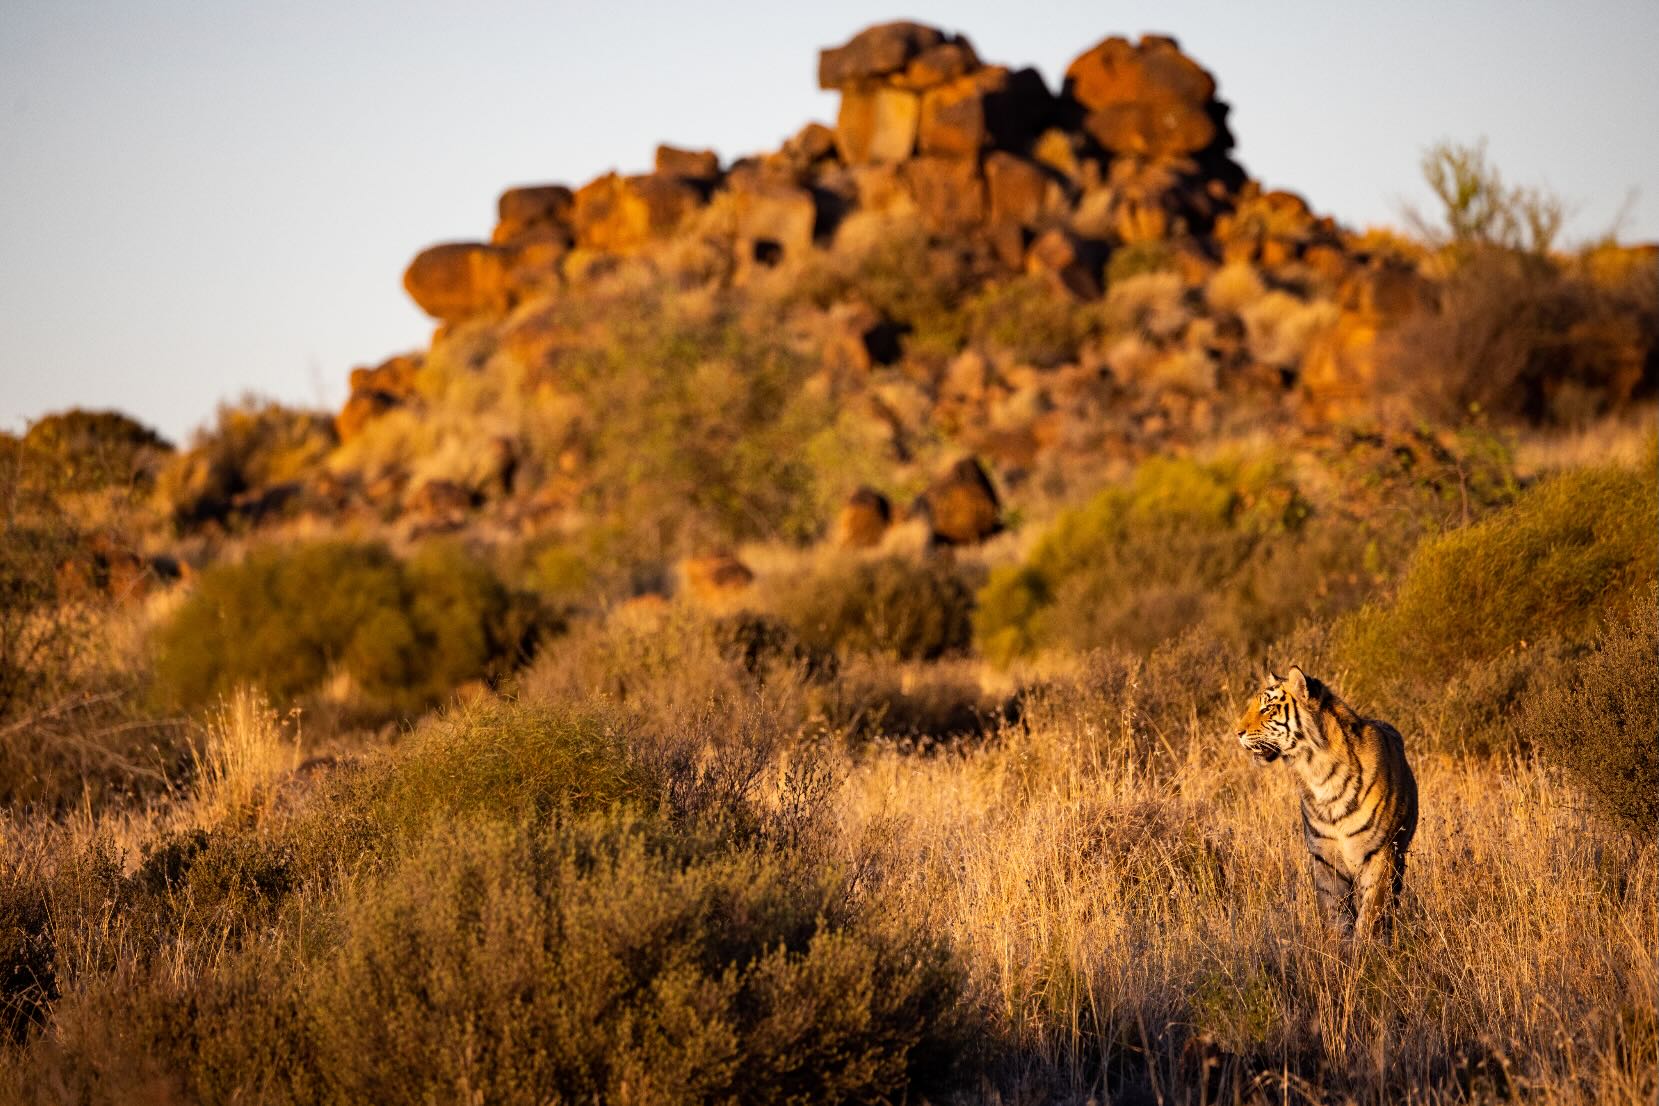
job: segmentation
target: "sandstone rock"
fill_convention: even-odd
[[[1035,225],[1044,212],[1050,181],[1046,173],[1036,164],[1016,155],[997,150],[986,157],[984,169],[988,188],[990,220],[993,224],[1027,226]]]
[[[1316,333],[1309,342],[1303,357],[1298,380],[1302,395],[1304,415],[1315,420],[1340,419],[1365,412],[1369,405],[1376,373],[1378,328],[1374,320],[1359,312],[1344,311],[1335,325]]]
[[[835,130],[820,123],[814,122],[806,125],[785,143],[785,148],[803,164],[810,165],[836,153]]]
[[[941,383],[941,398],[951,400],[973,403],[980,401],[992,379],[991,367],[984,355],[976,349],[968,349],[959,354],[947,364]]]
[[[740,265],[756,263],[768,265],[805,256],[812,246],[819,211],[812,194],[804,188],[767,181],[756,176],[740,178],[733,176],[731,193]]]
[[[819,86],[826,90],[842,89],[902,71],[913,58],[946,41],[946,36],[936,28],[912,22],[895,22],[873,26],[862,31],[842,46],[821,51],[819,57]]]
[[[924,51],[911,60],[903,73],[894,75],[889,81],[895,86],[920,91],[954,80],[981,68],[981,63],[971,45],[960,37],[954,41],[939,44]]]
[[[720,164],[718,155],[712,150],[693,151],[662,144],[657,147],[655,157],[655,170],[657,174],[699,181],[713,181],[720,176]]]
[[[929,90],[922,98],[918,138],[919,148],[923,154],[962,157],[975,155],[990,142],[990,131],[986,117],[985,99],[1006,82],[1007,70],[998,68],[980,71],[970,76],[964,76]]]
[[[491,240],[496,245],[508,245],[539,238],[551,237],[569,244],[572,236],[571,223],[574,207],[574,195],[570,188],[560,185],[543,185],[509,189],[502,193],[498,201],[498,222]]]
[[[920,112],[920,98],[913,92],[883,87],[864,90],[849,90],[843,94],[836,127],[836,144],[842,160],[854,165],[874,162],[900,162],[910,157],[915,148]]]
[[[914,213],[914,201],[906,184],[902,166],[895,164],[873,164],[854,167],[851,171],[856,191],[857,213],[847,222],[855,222],[859,216]]]
[[[920,505],[929,522],[931,544],[953,546],[976,544],[1001,531],[1000,505],[996,491],[978,460],[970,457],[958,462],[923,494]]]
[[[1032,242],[1026,257],[1026,271],[1035,275],[1048,276],[1074,295],[1084,298],[1098,298],[1103,292],[1104,249],[1099,242],[1078,237],[1059,228],[1054,228],[1045,232]]]
[[[562,262],[569,252],[568,239],[549,235],[519,241],[510,247],[506,260],[505,284],[509,302],[514,305],[543,292],[557,288],[561,282]]]
[[[1120,37],[1110,37],[1074,60],[1066,72],[1066,93],[1087,111],[1083,124],[1085,130],[1111,153],[1153,157],[1190,155],[1219,142],[1223,148],[1231,144],[1212,117],[1220,111],[1213,103],[1215,84],[1209,74],[1181,52],[1173,39],[1145,35],[1137,46]]]
[[[1086,109],[1097,110],[1123,102],[1171,101],[1188,104],[1203,104],[1215,96],[1214,78],[1180,51],[1177,41],[1165,36],[1145,35],[1136,46],[1119,36],[1111,36],[1073,60],[1065,75],[1067,93]]]
[[[508,303],[506,274],[509,251],[501,247],[479,243],[447,243],[430,247],[417,255],[404,274],[404,288],[419,307],[435,318],[447,322],[481,314],[500,314],[506,310]]]
[[[690,558],[682,563],[681,573],[688,590],[699,602],[716,604],[729,599],[749,586],[755,578],[753,571],[731,553],[723,551],[708,555]]]
[[[984,220],[986,205],[984,179],[980,176],[978,162],[975,158],[919,157],[903,166],[906,182],[927,227],[938,233],[958,232],[974,227]]]
[[[1085,163],[1079,149],[1081,139],[1067,131],[1057,128],[1051,128],[1041,133],[1032,146],[1031,155],[1036,161],[1053,171],[1076,187],[1082,187],[1093,182],[1086,179]]]
[[[613,173],[590,182],[576,193],[573,219],[578,244],[587,249],[622,254],[632,253],[654,238],[666,237],[677,230],[686,217],[702,203],[702,195],[696,188],[676,178],[654,175],[625,178]]]
[[[1315,219],[1304,200],[1293,193],[1281,191],[1262,192],[1256,182],[1249,182],[1236,198],[1232,211],[1218,215],[1214,225],[1214,234],[1221,247],[1223,260],[1255,262],[1269,268],[1277,267],[1297,255],[1312,238],[1315,227]]]
[[[397,401],[377,392],[363,392],[350,395],[334,421],[336,433],[342,445],[356,439],[369,424],[384,414],[400,405]]]
[[[1004,67],[983,68],[930,89],[923,97],[918,143],[922,154],[970,156],[987,147],[1026,148],[1046,121],[1053,101],[1039,75],[1030,69],[1012,73]]]
[[[1208,146],[1216,136],[1215,125],[1201,109],[1188,105],[1157,103],[1123,103],[1088,114],[1083,125],[1088,134],[1112,153],[1148,156],[1171,156],[1195,152]]]
[[[902,355],[901,330],[868,304],[857,299],[834,304],[809,328],[812,348],[818,350],[826,368],[833,372],[858,376],[868,373],[874,366],[894,363]]]
[[[373,368],[359,367],[352,370],[349,377],[350,392],[354,395],[366,393],[378,393],[395,402],[411,398],[416,392],[416,377],[423,360],[416,355],[399,355],[390,358]]]
[[[477,497],[470,491],[454,481],[442,479],[428,479],[418,486],[406,502],[405,509],[422,529],[434,530],[458,528],[464,524],[467,516],[477,504]]]
[[[892,522],[892,506],[886,496],[867,486],[856,490],[839,512],[836,524],[836,544],[843,549],[867,549],[879,546]]]

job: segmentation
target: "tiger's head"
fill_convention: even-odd
[[[1319,685],[1295,665],[1285,677],[1269,674],[1264,686],[1251,701],[1237,722],[1235,735],[1243,748],[1264,764],[1295,753],[1300,747],[1318,741],[1318,726],[1315,716],[1318,710]]]

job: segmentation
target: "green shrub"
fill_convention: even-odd
[[[249,398],[237,406],[221,405],[214,427],[197,432],[188,451],[177,454],[158,476],[157,497],[182,530],[213,521],[226,521],[237,495],[292,482],[316,471],[338,442],[332,419],[327,413],[297,410],[272,401]]]
[[[766,320],[746,317],[730,302],[703,314],[692,314],[664,297],[639,297],[614,306],[606,316],[608,341],[562,359],[559,379],[591,412],[577,430],[590,460],[585,473],[588,505],[630,539],[614,548],[620,564],[664,563],[692,545],[708,546],[758,538],[802,539],[818,528],[816,474],[801,456],[800,446],[834,422],[834,407],[803,385],[817,366],[779,341],[776,327]]]
[[[1571,644],[1592,638],[1609,608],[1628,601],[1659,572],[1659,538],[1652,523],[1659,514],[1659,488],[1652,474],[1613,468],[1591,468],[1560,473],[1529,489],[1510,506],[1468,526],[1425,540],[1412,556],[1394,597],[1348,615],[1337,629],[1337,654],[1353,673],[1350,680],[1359,693],[1383,696],[1407,684],[1440,685],[1469,665],[1487,662],[1510,650],[1553,635]]]
[[[966,339],[968,321],[961,304],[978,282],[968,261],[953,244],[933,242],[926,234],[912,230],[884,235],[870,248],[850,256],[833,255],[817,269],[804,274],[797,294],[822,306],[853,299],[864,301],[904,332],[903,342],[905,353],[935,359],[947,357],[959,351]]]
[[[1123,245],[1112,251],[1106,266],[1107,287],[1144,275],[1175,270],[1177,266],[1176,258],[1168,245],[1160,241],[1150,240]]]
[[[403,563],[380,545],[327,542],[290,548],[272,547],[254,551],[244,562],[210,567],[175,617],[158,632],[156,670],[157,688],[165,703],[198,707],[242,684],[258,685],[279,702],[314,694],[335,674],[345,674],[368,709],[397,712],[420,709],[466,680],[496,677],[522,656],[529,619],[490,572],[454,545],[428,546]]]
[[[1659,635],[1659,603],[1651,587],[1644,599],[1615,620],[1600,637],[1593,652],[1572,668],[1560,670],[1526,701],[1518,726],[1523,738],[1549,760],[1564,767],[1581,789],[1608,815],[1623,821],[1643,837],[1651,838],[1659,825]]]
[[[1065,295],[1056,292],[1050,283],[1031,277],[1020,277],[988,286],[973,297],[966,307],[971,338],[975,341],[1010,354],[1017,360],[1045,367],[1056,365],[1075,357],[1079,346],[1091,332],[1093,314]]]
[[[795,582],[779,600],[779,612],[811,650],[875,654],[903,660],[928,660],[965,649],[971,641],[973,595],[950,568],[940,563],[917,564],[898,556],[814,572]]]
[[[147,486],[165,457],[172,452],[172,446],[151,429],[116,411],[87,411],[77,408],[45,416],[31,425],[22,440],[25,447],[35,453],[42,464],[51,466],[54,483],[61,488],[86,489],[112,484]]]
[[[1188,460],[1154,459],[1142,464],[1129,484],[1107,489],[1082,507],[1063,512],[1039,539],[1024,562],[996,569],[979,595],[974,627],[981,653],[999,664],[1041,648],[1063,645],[1081,649],[1117,645],[1142,653],[1204,621],[1236,621],[1238,634],[1258,639],[1282,632],[1308,608],[1310,596],[1299,592],[1318,580],[1313,573],[1246,573],[1247,567],[1277,564],[1276,546],[1296,545],[1308,519],[1308,504],[1282,471],[1270,461],[1196,463]]]

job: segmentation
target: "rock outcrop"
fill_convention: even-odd
[[[1251,180],[1237,161],[1216,79],[1168,36],[1106,37],[1071,60],[1057,89],[1033,70],[993,64],[962,35],[911,21],[873,26],[818,55],[817,83],[840,96],[834,124],[808,123],[773,149],[724,161],[715,151],[660,144],[647,174],[608,173],[584,184],[525,184],[502,192],[488,241],[441,243],[417,254],[404,277],[410,297],[438,323],[431,360],[450,374],[480,372],[490,356],[510,365],[524,396],[559,397],[568,359],[600,352],[607,340],[604,310],[566,310],[594,289],[660,287],[737,302],[782,300],[787,342],[820,369],[811,384],[897,469],[964,449],[985,460],[1005,488],[1076,456],[1128,460],[1289,409],[1309,422],[1373,410],[1383,387],[1377,368],[1395,328],[1433,306],[1437,273],[1391,235],[1355,235],[1298,196]],[[564,462],[581,449],[556,443],[544,458],[497,426],[454,451],[467,457],[470,495],[507,500],[527,487],[513,477],[522,459],[537,473],[526,518],[570,510],[583,499],[585,469]],[[974,460],[922,497],[937,545],[980,542],[999,526],[1000,506],[987,470]],[[348,445],[391,410],[420,415],[433,400],[414,386],[422,361],[417,354],[356,371],[336,431]],[[1634,338],[1608,324],[1610,394],[1628,396],[1653,376],[1653,341],[1636,321]],[[834,522],[837,543],[860,549],[882,540],[892,507],[861,491]],[[385,510],[408,490],[381,471],[363,474],[363,496]],[[460,506],[443,500],[408,504],[443,524]],[[1631,261],[1602,259],[1597,272],[1626,271]],[[488,441],[510,464],[479,458]],[[911,467],[891,487],[921,479]]]

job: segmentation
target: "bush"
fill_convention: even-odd
[[[487,1102],[540,1102],[548,1096],[599,1101],[709,1101],[739,1096],[752,1101],[838,1101],[895,1098],[934,1089],[947,1074],[941,1029],[948,1026],[956,981],[941,948],[851,921],[834,903],[836,888],[763,853],[654,844],[649,833],[618,819],[594,819],[552,835],[479,830],[438,834],[379,886],[348,903],[340,949],[320,966],[307,1004],[314,1017],[322,1081],[345,1099],[421,1103],[468,1085]]]
[[[1050,283],[1033,277],[1020,277],[983,288],[966,306],[972,340],[1007,353],[1018,361],[1045,367],[1056,365],[1076,357],[1079,346],[1090,334],[1095,313],[1078,305],[1068,296],[1057,292]]]
[[[1549,761],[1562,766],[1603,812],[1625,823],[1646,839],[1659,829],[1659,635],[1659,595],[1651,587],[1642,601],[1613,621],[1581,664],[1560,671],[1525,701],[1518,727],[1523,737]]]
[[[1471,664],[1485,663],[1507,651],[1555,635],[1570,643],[1589,640],[1609,610],[1629,600],[1659,572],[1659,542],[1652,521],[1659,513],[1659,490],[1650,467],[1644,474],[1613,468],[1581,469],[1552,476],[1529,489],[1509,507],[1468,526],[1425,540],[1412,556],[1394,598],[1350,614],[1337,629],[1337,650],[1360,694],[1386,695],[1412,683],[1439,686]]]
[[[1223,615],[1226,602],[1239,604],[1240,633],[1253,637],[1288,628],[1289,616],[1280,608],[1288,596],[1298,616],[1311,598],[1271,578],[1227,595],[1225,585],[1250,582],[1241,574],[1250,563],[1271,557],[1275,545],[1295,542],[1308,517],[1308,505],[1288,478],[1271,461],[1201,463],[1157,458],[1142,465],[1128,485],[1107,489],[1084,506],[1062,513],[1036,543],[1025,562],[996,569],[980,594],[973,627],[982,653],[999,664],[1044,647],[1063,645],[1083,649],[1114,645],[1144,653],[1202,621]]]
[[[1412,313],[1387,336],[1382,372],[1426,415],[1453,420],[1477,416],[1577,424],[1619,407],[1654,388],[1654,334],[1659,331],[1659,282],[1650,274],[1636,275],[1612,287],[1563,270],[1551,259],[1485,248],[1473,254],[1442,286],[1437,309]]]
[[[942,941],[879,910],[860,889],[859,872],[818,854],[799,822],[813,813],[786,795],[780,812],[756,800],[754,774],[735,773],[691,755],[666,758],[637,732],[557,709],[501,705],[423,725],[398,751],[333,777],[289,818],[158,838],[130,879],[116,863],[102,882],[77,894],[61,873],[49,889],[32,873],[0,905],[0,919],[18,921],[20,940],[0,944],[0,968],[29,969],[59,990],[51,1031],[7,1058],[6,1088],[29,1100],[52,1094],[86,1103],[147,1099],[361,1102],[623,1100],[885,1101],[949,1093],[970,1057],[962,974]],[[20,1034],[45,1014],[41,989],[27,985],[0,990]],[[75,949],[41,945],[35,934],[73,938]],[[687,787],[714,797],[687,800]]]
[[[804,273],[798,294],[822,306],[854,299],[865,301],[891,323],[903,328],[905,353],[935,359],[947,357],[961,350],[967,334],[967,320],[960,306],[977,284],[972,267],[956,248],[947,243],[936,243],[912,227],[881,235],[869,249],[831,256],[817,269]]]
[[[161,471],[157,484],[158,497],[181,530],[228,519],[237,496],[295,481],[316,471],[338,442],[332,418],[326,413],[297,410],[272,401],[247,398],[239,406],[221,405],[214,427],[197,432],[189,450],[179,454]]]
[[[929,660],[965,649],[971,641],[973,595],[949,567],[937,562],[919,565],[898,556],[811,573],[794,582],[777,600],[780,615],[793,626],[803,643],[812,650],[875,654],[902,660]]]
[[[622,550],[634,563],[670,561],[685,548],[764,538],[802,539],[818,528],[816,475],[800,454],[800,446],[833,422],[834,408],[804,386],[815,365],[781,343],[769,321],[742,317],[731,302],[698,316],[666,297],[619,303],[608,319],[610,341],[561,360],[559,383],[579,397],[588,413],[577,429],[591,462],[586,467],[588,505],[630,537]]]
[[[51,466],[56,485],[69,489],[89,489],[112,484],[142,486],[151,483],[160,464],[173,448],[153,430],[115,411],[89,411],[77,408],[45,416],[30,426],[22,445],[36,453],[41,463]]]
[[[314,694],[336,674],[346,675],[368,709],[395,712],[418,710],[467,680],[498,677],[522,657],[533,620],[487,569],[455,545],[430,545],[402,563],[381,545],[327,542],[290,548],[271,547],[253,552],[243,563],[213,565],[171,621],[158,633],[156,671],[159,695],[167,704],[197,708],[243,684],[257,685],[279,702]]]
[[[1105,271],[1108,288],[1144,275],[1171,272],[1177,270],[1177,260],[1172,250],[1164,242],[1148,240],[1124,245],[1113,250],[1107,262]]]

